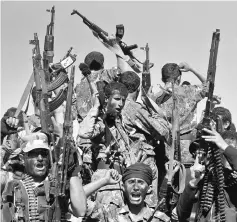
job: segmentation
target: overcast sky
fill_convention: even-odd
[[[125,28],[125,34],[123,40],[128,44],[137,44],[141,47],[148,43],[150,48],[150,61],[156,64],[151,70],[152,84],[161,84],[161,67],[168,62],[179,63],[185,61],[206,76],[208,65],[212,34],[216,29],[220,29],[220,39],[217,66],[215,90],[222,98],[222,105],[228,108],[232,113],[234,122],[237,123],[237,106],[235,101],[237,74],[237,23],[236,2],[97,2],[48,2],[1,2],[1,102],[1,116],[10,106],[17,106],[32,71],[32,45],[29,45],[29,40],[33,38],[33,33],[37,32],[40,40],[41,53],[43,50],[46,27],[50,20],[50,14],[45,11],[55,5],[55,54],[54,61],[58,62],[72,45],[75,49],[77,54],[76,69],[76,84],[80,79],[80,74],[78,66],[90,51],[101,51],[105,57],[105,67],[109,68],[116,65],[116,57],[95,38],[79,16],[75,15],[71,16],[72,9],[76,9],[90,20],[108,32],[114,35],[116,24],[123,24]],[[191,73],[183,73],[183,79],[199,85],[199,80]],[[134,49],[134,53],[142,60],[146,59],[144,51]]]

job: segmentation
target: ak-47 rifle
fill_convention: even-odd
[[[144,89],[146,93],[147,93],[151,85],[150,68],[151,68],[155,65],[152,63],[150,63],[149,56],[149,47],[147,42],[146,47],[142,47],[139,49],[145,50],[146,54],[146,59],[144,63],[143,64],[142,82],[142,86]]]
[[[84,16],[76,10],[72,10],[74,11],[70,14],[72,15],[76,14],[82,18],[84,23],[94,32],[105,42],[107,42],[105,36],[108,36],[108,33],[95,24],[90,21]],[[137,44],[134,44],[129,46],[120,39],[123,37],[124,29],[124,27],[121,27],[123,28],[123,32],[122,34],[118,33],[115,35],[119,36],[119,40],[118,42],[121,48],[125,55],[128,55],[131,59],[135,59],[137,61],[142,64],[133,54],[131,50],[138,48]],[[117,25],[117,30],[122,30],[120,29],[122,28],[120,27],[124,25]]]
[[[42,59],[40,52],[40,47],[38,38],[37,33],[34,33],[34,40],[30,40],[30,44],[36,45],[35,46],[32,51],[33,53],[32,60],[33,58],[33,67],[34,79],[36,87],[36,104],[40,111],[40,121],[42,129],[42,131],[48,135],[52,135],[53,132],[53,125],[50,114],[50,105],[48,99],[48,92],[47,87],[45,81],[45,73],[42,67],[41,61]],[[52,155],[50,155],[51,165],[52,163]],[[53,141],[55,137],[52,136]],[[51,151],[50,154],[52,154]]]
[[[45,38],[44,44],[43,61],[43,67],[46,74],[46,83],[48,84],[50,81],[49,67],[49,63],[53,63],[54,51],[54,29],[55,11],[55,6],[53,6],[51,10],[51,11],[49,9],[45,11],[49,12],[51,12],[51,19],[50,23],[47,26]]]
[[[51,85],[47,85],[46,81],[45,80],[45,73],[42,67],[41,61],[42,57],[40,53],[39,42],[38,37],[36,32],[34,35],[34,40],[30,40],[30,44],[36,45],[35,46],[33,50],[33,62],[34,70],[36,70],[42,74],[40,75],[44,75],[44,81],[42,78],[40,81],[41,76],[39,75],[35,75],[34,73],[35,78],[36,88],[36,106],[39,107],[39,104],[41,92],[42,88],[41,87],[40,82],[43,82],[43,86],[47,87],[46,88],[45,91],[49,92],[57,88],[61,85],[63,84],[64,79],[56,79]],[[49,104],[49,111],[51,112],[58,108],[61,104],[65,101],[67,93],[67,89],[65,88],[63,89],[61,89],[54,99],[52,101],[48,102]],[[44,83],[45,81],[45,85]],[[38,87],[37,85],[38,83]]]
[[[219,217],[218,221],[222,222],[226,221],[225,214],[225,208],[224,179],[221,155],[219,150],[214,143],[206,142],[202,137],[205,133],[202,128],[212,129],[211,128],[212,121],[217,121],[219,127],[217,128],[222,128],[220,123],[222,119],[218,118],[213,118],[212,112],[213,108],[213,98],[214,86],[216,71],[216,63],[217,59],[218,49],[220,38],[220,30],[218,29],[213,33],[212,40],[208,69],[207,76],[208,89],[206,107],[204,112],[204,116],[202,121],[197,127],[197,139],[192,143],[190,147],[190,151],[193,155],[198,157],[200,163],[206,165],[206,170],[203,181],[202,186],[200,190],[200,196],[199,201],[200,201],[198,214],[194,215],[191,221],[199,221],[202,216],[207,214],[211,207],[214,201],[216,206],[217,206],[215,214]],[[215,182],[213,185],[213,180]]]

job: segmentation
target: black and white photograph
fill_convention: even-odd
[[[237,105],[235,101],[237,76],[237,1],[1,1],[1,133],[0,164],[1,198],[0,221],[7,222],[221,222],[237,222],[237,113]]]

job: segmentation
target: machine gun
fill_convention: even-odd
[[[198,125],[197,130],[197,138],[194,142],[190,147],[190,151],[194,156],[196,153],[196,151],[200,151],[204,155],[202,159],[206,156],[207,152],[207,147],[211,144],[204,141],[206,140],[202,139],[202,135],[204,134],[203,129],[204,128],[210,129],[211,127],[211,123],[213,119],[212,110],[214,106],[213,105],[213,95],[215,83],[216,67],[216,63],[217,59],[218,49],[220,38],[220,30],[218,29],[213,33],[211,46],[210,53],[208,69],[207,74],[207,84],[208,88],[206,105],[202,122]]]
[[[216,145],[210,142],[206,142],[201,136],[206,134],[203,130],[203,128],[211,129],[212,122],[217,120],[217,130],[221,129],[221,119],[217,117],[218,118],[214,119],[212,114],[213,104],[213,98],[214,86],[216,71],[216,63],[217,59],[218,49],[220,38],[220,30],[218,29],[213,33],[212,40],[208,69],[207,76],[208,89],[206,107],[204,113],[204,117],[201,123],[197,127],[197,138],[190,146],[190,153],[197,156],[199,160],[199,163],[206,165],[206,170],[203,181],[202,187],[200,190],[200,201],[198,214],[195,216],[193,221],[199,221],[202,215],[206,215],[209,211],[214,201],[216,207],[218,206],[215,212],[215,216],[219,217],[218,221],[222,222],[226,221],[225,214],[225,210],[224,177],[221,156],[220,152]]]
[[[134,44],[129,46],[121,40],[124,34],[124,26],[122,25],[117,25],[116,27],[117,31],[116,35],[118,39],[118,42],[121,48],[125,55],[128,55],[131,59],[135,59],[137,61],[142,64],[137,58],[133,55],[132,50],[138,48],[137,44]],[[76,14],[82,18],[84,23],[94,32],[105,42],[107,41],[105,37],[106,36],[108,36],[108,33],[95,24],[90,21],[84,16],[76,10],[72,10],[74,11],[70,14],[72,15]]]
[[[43,61],[43,67],[46,74],[46,77],[45,77],[47,85],[50,81],[49,67],[49,63],[53,63],[54,51],[54,29],[55,11],[55,6],[53,6],[51,10],[46,10],[46,11],[51,13],[51,20],[49,24],[48,26],[47,24],[45,39],[44,44]]]
[[[152,63],[150,63],[149,56],[149,47],[147,42],[146,47],[142,47],[139,49],[145,50],[146,54],[146,59],[144,63],[143,64],[142,82],[142,86],[144,89],[146,93],[147,93],[151,85],[150,68],[151,68],[155,65]]]

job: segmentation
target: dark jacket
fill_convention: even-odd
[[[195,196],[197,189],[192,187],[188,183],[185,188],[184,192],[181,195],[177,204],[176,209],[177,214],[180,222],[188,221],[188,219],[190,216],[194,202],[196,201]],[[231,146],[228,146],[224,152],[225,153],[223,153],[230,164],[233,170],[237,170],[237,149]],[[237,184],[233,186],[228,188],[225,188],[225,190],[228,195],[230,199],[230,201],[237,209]]]

